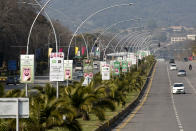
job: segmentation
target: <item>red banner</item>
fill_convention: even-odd
[[[82,55],[84,55],[86,48],[84,47],[82,47]]]

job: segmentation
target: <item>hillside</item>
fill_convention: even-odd
[[[194,0],[137,0],[131,0],[133,1],[127,0],[57,0],[52,2],[48,11],[55,19],[59,19],[65,25],[69,26],[73,31],[75,23],[75,27],[91,13],[110,5],[122,3],[127,3],[131,2],[135,5],[131,7],[122,7],[110,9],[99,14],[94,17],[90,20],[86,26],[88,29],[103,28],[105,24],[105,26],[120,20],[132,18],[136,18],[141,17],[143,18],[143,24],[146,25],[152,20],[156,22],[158,26],[179,25],[192,26],[196,26],[196,1]],[[52,9],[60,10],[63,14],[58,13]],[[129,23],[125,23],[124,26],[127,27]]]

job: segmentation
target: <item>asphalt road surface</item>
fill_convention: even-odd
[[[156,71],[152,83],[151,90],[149,93],[147,100],[139,111],[134,115],[133,119],[129,119],[131,114],[121,123],[113,130],[128,131],[196,131],[196,63],[192,62],[193,70],[189,72],[188,68],[189,62],[176,62],[178,69],[186,69],[187,73],[186,77],[177,77],[177,71],[169,71],[169,66],[167,62],[158,62],[156,66]],[[171,86],[176,82],[183,82],[185,87],[186,94],[176,94],[174,96],[171,92]]]

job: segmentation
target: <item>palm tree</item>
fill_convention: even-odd
[[[73,110],[68,106],[66,105],[62,106],[58,106],[58,99],[56,99],[55,94],[55,88],[54,88],[47,84],[45,88],[38,94],[37,95],[30,98],[30,119],[27,120],[26,123],[32,123],[27,127],[30,129],[38,130],[41,131],[46,129],[50,129],[54,127],[58,127],[67,128],[74,127],[78,129],[82,129],[81,128],[79,124],[76,120],[73,119],[75,114]],[[63,116],[66,116],[66,120],[63,119]],[[77,125],[71,125],[70,123],[74,124],[75,123]]]
[[[65,105],[71,105],[71,106],[77,113],[77,118],[83,117],[83,120],[90,120],[89,113],[92,113],[96,115],[99,119],[100,120],[104,120],[105,118],[104,112],[105,112],[104,108],[110,108],[108,109],[114,110],[114,104],[106,98],[102,97],[103,95],[103,91],[101,87],[99,87],[95,88],[93,82],[89,85],[90,86],[84,87],[80,84],[82,83],[75,83],[74,85],[64,89],[64,92],[62,92],[63,96],[62,94],[61,102],[58,104]]]

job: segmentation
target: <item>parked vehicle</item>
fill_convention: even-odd
[[[174,83],[173,87],[172,88],[172,93],[175,94],[181,93],[182,95],[182,93],[185,94],[185,90],[184,85],[183,83]]]

